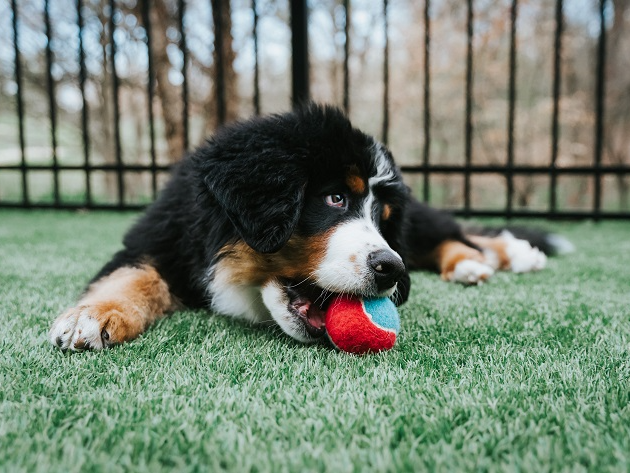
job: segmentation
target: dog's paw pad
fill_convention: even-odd
[[[466,259],[458,262],[449,278],[451,281],[469,285],[482,283],[494,274],[494,270],[488,265],[470,259]]]

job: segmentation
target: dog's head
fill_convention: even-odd
[[[352,127],[348,119],[337,108],[310,105],[294,112],[251,120],[224,128],[194,158],[198,172],[208,192],[223,210],[239,236],[225,245],[219,253],[219,266],[229,273],[230,283],[261,287],[264,301],[272,316],[285,332],[302,341],[313,341],[324,333],[324,316],[327,303],[333,293],[346,293],[364,296],[389,296],[399,305],[408,297],[409,279],[401,254],[400,233],[407,190],[388,150],[371,137]]]

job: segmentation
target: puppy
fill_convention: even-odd
[[[414,201],[387,147],[360,131],[336,108],[311,104],[289,113],[260,117],[222,128],[205,145],[186,157],[173,169],[171,180],[157,199],[124,237],[123,246],[90,282],[76,305],[57,318],[50,331],[50,342],[64,350],[100,349],[134,339],[158,319],[179,307],[203,308],[256,323],[274,321],[288,335],[302,342],[315,342],[325,334],[324,314],[333,293],[391,298],[398,306],[407,300],[410,288],[409,270],[426,269],[438,271],[444,280],[473,284],[487,280],[498,268],[524,272],[545,267],[545,254],[509,232],[488,236],[468,234],[448,215]]]

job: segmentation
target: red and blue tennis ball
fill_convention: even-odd
[[[328,336],[333,345],[342,351],[359,354],[389,350],[394,346],[400,327],[400,320],[395,304],[388,298],[363,299],[355,296],[343,295],[337,295],[330,304],[326,313],[325,325]]]

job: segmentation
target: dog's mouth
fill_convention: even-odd
[[[307,333],[314,338],[318,338],[322,336],[326,333],[325,326],[325,320],[326,312],[330,303],[334,296],[333,292],[327,291],[310,282],[306,281],[301,282],[289,280],[282,281],[286,293],[288,297],[288,309],[296,318],[302,322]]]

